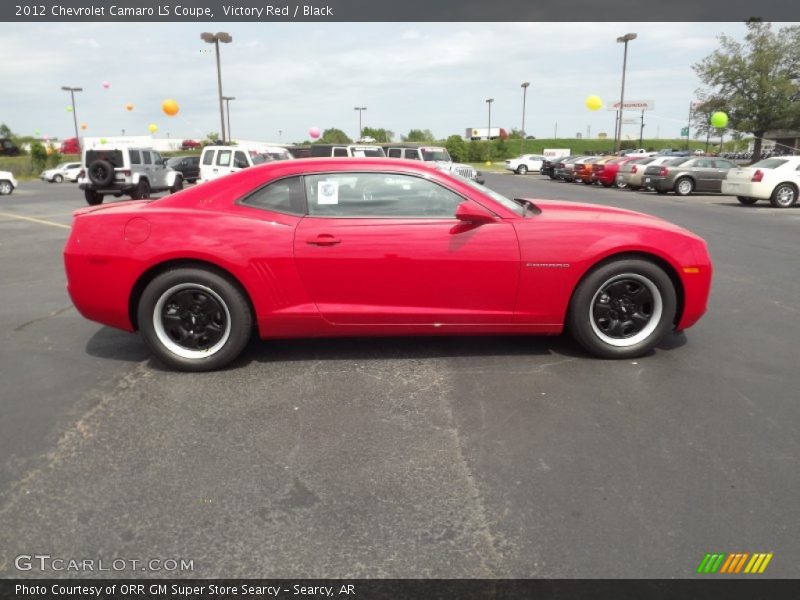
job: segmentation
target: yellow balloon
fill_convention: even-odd
[[[491,164],[491,161],[488,160],[484,163],[488,166],[491,166],[492,162]]]
[[[151,123],[148,127],[148,130],[152,133],[154,133],[158,131],[158,126],[155,124]]]
[[[177,102],[173,99],[167,99],[162,102],[162,111],[168,116],[175,116],[179,111],[179,106]]]
[[[586,108],[592,111],[599,110],[604,105],[602,100],[599,96],[591,95],[586,98],[585,103]]]

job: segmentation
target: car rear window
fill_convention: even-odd
[[[789,161],[785,159],[773,158],[768,159],[762,160],[750,166],[752,168],[775,169],[785,164]]]
[[[129,152],[130,156],[130,160],[132,165],[137,165],[141,164],[141,156],[139,151],[137,150],[130,150]]]
[[[86,153],[86,164],[87,166],[98,160],[103,160],[109,162],[116,168],[120,168],[124,167],[124,158],[121,150],[88,150]]]

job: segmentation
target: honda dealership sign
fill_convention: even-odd
[[[645,110],[654,110],[654,100],[626,100],[624,103],[624,110],[634,110],[638,111]],[[619,111],[620,102],[616,102],[609,105],[607,110],[614,111]]]

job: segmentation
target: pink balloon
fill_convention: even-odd
[[[106,81],[105,80],[102,84],[103,88],[107,89],[110,88],[110,82]]]
[[[316,127],[311,127],[308,132],[311,138],[315,139],[319,138],[321,134],[320,130]]]

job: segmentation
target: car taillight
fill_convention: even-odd
[[[759,169],[755,171],[755,172],[751,179],[752,182],[761,182],[763,179],[764,173]]]
[[[638,172],[637,167],[636,165],[633,165],[630,172],[633,174],[637,173]]]
[[[557,168],[559,168],[563,169],[565,167],[564,163],[558,163],[557,166]]]
[[[82,169],[79,172],[78,177],[80,178],[84,178],[85,176],[85,171],[86,170]]]
[[[131,170],[129,169],[125,169],[120,171],[124,176],[130,176],[131,174]]]
[[[659,172],[659,176],[664,177],[665,177],[668,175],[669,171],[670,170],[666,167],[661,167]]]

